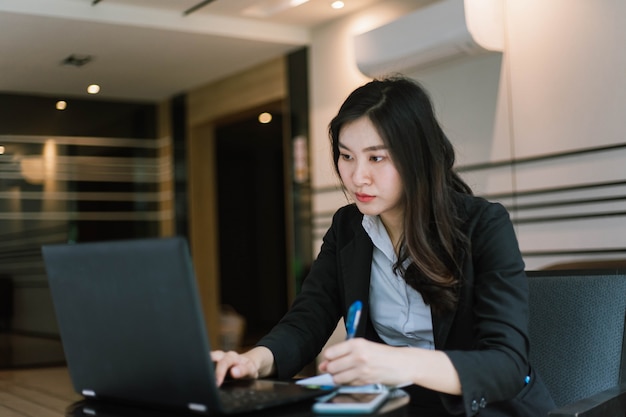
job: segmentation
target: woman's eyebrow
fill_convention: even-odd
[[[349,148],[340,142],[338,142],[338,147],[342,149],[344,149],[349,151]]]
[[[387,147],[383,144],[379,145],[375,145],[364,148],[363,151],[375,151],[387,149]],[[350,149],[346,146],[340,142],[339,141],[338,146],[339,148],[344,149],[348,151],[350,151]]]
[[[376,145],[364,148],[364,151],[373,151],[384,150],[388,148],[383,144],[379,145]]]

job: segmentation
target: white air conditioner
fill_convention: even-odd
[[[473,55],[489,51],[503,52],[504,44],[504,0],[441,0],[421,8],[392,22],[354,37],[355,53],[358,67],[363,74],[374,77],[397,73],[406,73],[462,56]]]

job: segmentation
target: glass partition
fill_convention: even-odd
[[[41,256],[41,246],[45,244],[134,238],[160,236],[163,222],[171,222],[173,218],[171,143],[170,139],[129,139],[96,137],[22,136],[0,135],[0,368],[54,364],[64,362],[44,267]]]

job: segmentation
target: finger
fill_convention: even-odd
[[[237,364],[230,368],[230,374],[233,378],[237,379],[242,378],[249,376],[253,376],[250,368],[243,363],[240,364]]]
[[[350,345],[350,341],[344,341],[331,346],[324,351],[322,357],[327,360],[331,361],[350,353],[351,350]]]
[[[343,370],[339,372],[334,373],[330,373],[335,384],[340,385],[363,385],[359,382],[358,373],[355,369],[350,368],[350,369]]]
[[[216,379],[217,385],[220,386],[223,382],[225,378],[227,373],[232,367],[238,363],[238,354],[234,352],[222,352],[218,351],[214,356],[220,359],[216,363],[214,371]]]
[[[218,361],[215,366],[214,371],[216,382],[216,383],[220,387],[223,382],[230,367],[228,364],[223,361]]]
[[[334,377],[336,375],[346,371],[350,369],[354,366],[352,363],[353,361],[349,355],[343,355],[345,356],[340,356],[333,359],[329,359],[323,362],[325,371],[330,374]]]
[[[230,374],[233,378],[237,379],[249,377],[250,378],[258,378],[258,370],[253,362],[249,358],[244,355],[240,355],[234,352],[228,352],[227,354],[229,357],[232,353],[232,360],[230,370]]]

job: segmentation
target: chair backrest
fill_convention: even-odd
[[[545,382],[557,406],[562,406],[591,395],[626,381],[626,352],[625,341],[626,301],[626,270],[605,270],[589,271],[555,270],[551,271],[528,271],[529,283],[529,320],[530,354],[531,363]]]

